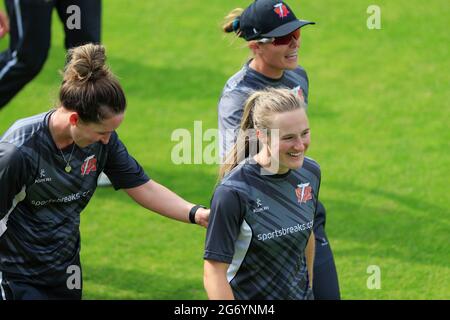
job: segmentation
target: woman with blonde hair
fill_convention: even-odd
[[[304,157],[310,143],[310,130],[304,103],[296,94],[286,89],[271,89],[253,93],[248,99],[245,107],[238,138],[229,155],[227,163],[222,166],[220,175],[221,181],[214,193],[211,204],[211,213],[206,239],[204,259],[204,285],[210,299],[313,299],[311,288],[313,283],[314,240],[313,223],[316,213],[321,176],[319,165],[314,160]]]
[[[238,37],[246,40],[253,56],[242,68],[227,81],[221,95],[218,106],[218,123],[220,141],[219,145],[220,155],[223,160],[236,140],[246,99],[256,90],[260,90],[271,87],[278,88],[287,88],[298,94],[308,106],[309,81],[305,69],[298,64],[298,60],[301,38],[301,31],[304,26],[314,24],[314,22],[297,19],[293,11],[286,2],[275,0],[257,0],[249,5],[245,10],[238,8],[231,11],[224,20],[223,31],[227,33],[233,33]],[[316,299],[340,299],[338,279],[332,251],[325,230],[326,214],[324,206],[319,201],[317,214],[314,224],[314,231],[316,239],[316,255],[314,267],[314,295]]]
[[[190,203],[148,177],[141,166],[128,152],[116,133],[125,116],[126,99],[120,84],[105,63],[106,58],[104,46],[88,44],[69,50],[68,57],[59,94],[59,104],[57,108],[35,116],[17,121],[0,138],[0,300],[19,299],[80,299],[82,295],[82,283],[80,257],[80,214],[88,204],[96,189],[98,175],[102,170],[109,176],[115,189],[123,189],[129,196],[143,207],[179,221],[207,225],[209,213],[204,207]]]

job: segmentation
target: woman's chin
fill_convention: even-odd
[[[290,157],[291,159],[290,158],[287,164],[286,162],[286,167],[293,170],[301,168],[303,164],[304,160],[304,156],[300,156],[297,158]]]

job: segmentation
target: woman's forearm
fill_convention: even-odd
[[[209,300],[234,300],[234,296],[231,287],[228,282],[226,276],[226,269],[223,269],[228,266],[222,263],[212,262],[207,260],[205,261],[204,276],[204,286],[208,296]]]

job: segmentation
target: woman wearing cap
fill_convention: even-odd
[[[0,300],[19,299],[80,299],[82,295],[82,284],[80,258],[80,214],[88,204],[96,189],[98,173],[105,170],[116,189],[122,189],[141,206],[176,220],[207,225],[209,213],[204,207],[190,203],[148,177],[141,166],[127,151],[116,132],[124,119],[126,104],[125,96],[120,84],[105,63],[104,46],[89,44],[69,50],[68,61],[59,93],[60,103],[56,109],[15,122],[0,138]]]
[[[265,90],[254,92],[247,100],[237,142],[233,147],[226,164],[221,167],[220,177],[222,180],[215,190],[211,204],[211,215],[206,238],[204,260],[204,280],[205,288],[210,299],[269,300],[312,299],[311,291],[313,276],[314,245],[313,222],[316,213],[321,176],[319,164],[304,155],[310,143],[310,131],[303,100],[295,93],[287,89],[270,88]]]
[[[269,0],[256,0],[244,10],[239,8],[231,11],[226,18],[223,30],[227,33],[233,32],[238,36],[246,40],[254,56],[239,71],[228,80],[222,92],[218,106],[218,124],[220,135],[220,155],[223,160],[235,142],[243,111],[245,101],[253,91],[271,87],[282,87],[294,90],[308,104],[308,78],[305,70],[298,65],[298,51],[300,43],[300,31],[303,26],[315,23],[310,21],[298,20],[291,9],[285,2]],[[314,269],[314,294],[316,299],[340,299],[340,295],[337,274],[332,252],[325,233],[325,209],[319,201],[317,214],[314,221],[314,231],[316,239],[316,249]]]

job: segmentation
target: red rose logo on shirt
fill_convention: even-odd
[[[274,6],[274,10],[278,15],[281,19],[282,18],[286,17],[290,13],[287,8],[283,3],[279,3],[275,5]]]
[[[92,172],[96,172],[97,168],[96,166],[97,160],[95,157],[95,155],[91,155],[85,159],[81,167],[81,175],[83,176],[91,174],[89,173]]]
[[[311,187],[309,182],[307,183],[299,184],[295,190],[297,198],[299,203],[306,203],[307,201],[312,199],[312,187]]]

